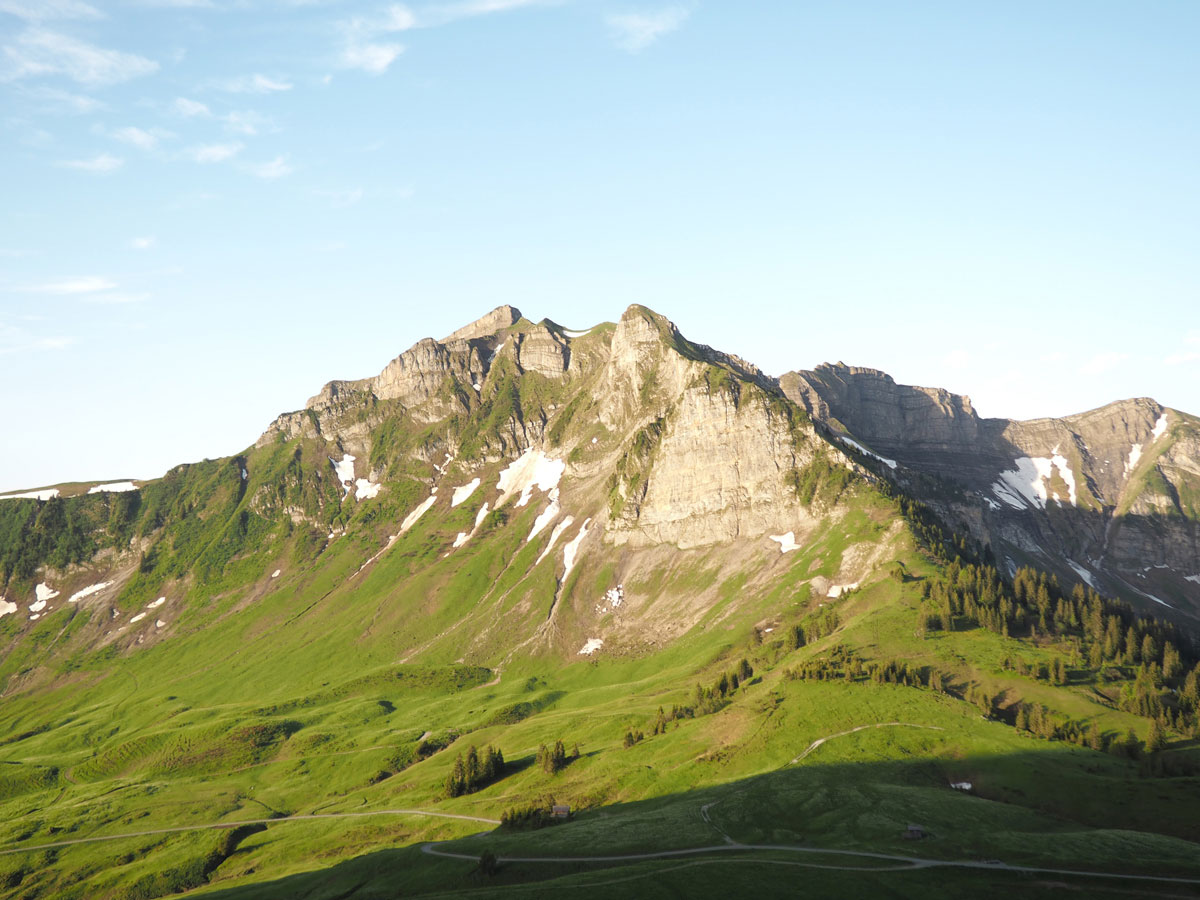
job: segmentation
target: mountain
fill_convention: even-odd
[[[1200,606],[1200,419],[1145,398],[1121,401],[1067,418],[1024,421],[979,418],[968,398],[941,390],[898,385],[884,372],[839,364],[785,375],[780,380],[782,391],[840,438],[938,482],[936,487],[913,482],[911,488],[978,541],[990,545],[1011,574],[1020,565],[1034,565],[1130,601],[1152,612],[1195,621]]]
[[[282,414],[241,454],[174,468],[161,479],[126,486],[62,485],[0,504],[0,897],[387,896],[466,890],[590,890],[646,893],[709,895],[739,889],[748,870],[768,894],[793,890],[796,866],[825,894],[922,896],[1050,892],[1037,873],[1093,887],[1104,873],[1198,879],[1200,661],[1195,636],[1195,419],[1141,400],[1077,417],[1022,423],[978,418],[964,397],[896,384],[883,373],[834,365],[772,379],[748,362],[685,338],[669,320],[641,306],[585,331],[528,320],[506,305],[441,340],[423,339],[367,380],[328,382],[301,410]],[[901,883],[866,867],[877,853],[917,866]],[[553,800],[574,808],[568,823],[549,826]],[[577,872],[555,858],[601,857]]]

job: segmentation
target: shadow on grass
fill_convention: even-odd
[[[1055,890],[1071,889],[1083,897],[1147,893],[1200,898],[1200,884],[1140,882],[1065,873],[1004,870],[994,862],[1036,868],[1200,878],[1200,818],[1180,811],[1200,809],[1200,778],[1144,778],[1135,763],[1064,744],[1053,751],[967,757],[803,764],[717,786],[578,811],[573,820],[536,831],[496,830],[439,844],[437,848],[466,858],[444,858],[423,853],[419,845],[370,852],[321,870],[206,894],[222,900],[298,896],[314,900],[436,895],[460,891],[534,897],[569,889],[584,896],[740,896],[752,883],[754,897],[795,896],[800,883],[814,889],[812,896],[977,897],[1052,896]],[[901,859],[881,859],[870,854],[973,863],[979,868],[915,867]],[[486,850],[500,859],[499,870],[490,878],[478,870],[478,859]],[[543,793],[571,803],[569,782],[547,781]],[[927,837],[907,840],[909,825],[918,825]],[[729,842],[776,849],[730,849]],[[972,784],[970,793],[950,788],[963,780]],[[664,852],[661,858],[618,858]],[[699,854],[673,853],[699,848],[714,848]],[[269,826],[274,829],[305,827],[298,823]]]

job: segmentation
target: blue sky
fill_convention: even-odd
[[[1175,3],[768,3],[464,0],[440,4],[235,0],[0,0],[0,368],[5,426],[0,437],[0,491],[72,480],[156,476],[174,463],[239,452],[281,411],[300,407],[329,378],[370,376],[422,336],[441,336],[503,302],[576,328],[616,318],[629,303],[643,303],[673,318],[689,337],[747,357],[773,375],[834,360],[886,369],[898,380],[969,393],[981,414],[1022,418],[1078,412],[1121,397],[1146,395],[1200,414],[1200,54],[1200,5]]]

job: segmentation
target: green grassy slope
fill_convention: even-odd
[[[328,461],[340,448],[310,436],[268,443],[234,458],[180,468],[136,493],[0,506],[6,535],[32,533],[5,573],[7,591],[27,590],[50,566],[71,586],[113,575],[122,581],[111,601],[0,619],[0,897],[364,897],[470,891],[536,896],[569,888],[592,896],[737,890],[750,877],[771,897],[802,879],[816,891],[913,896],[1049,892],[1062,878],[1100,897],[1108,887],[1089,878],[980,870],[871,871],[880,861],[830,851],[871,852],[945,860],[997,858],[1014,865],[1200,876],[1194,664],[1179,634],[1031,573],[997,582],[983,552],[945,534],[926,512],[868,473],[842,468],[825,452],[794,476],[798,492],[823,518],[795,552],[760,538],[690,550],[591,544],[561,586],[562,543],[540,563],[551,529],[525,540],[545,501],[493,511],[458,550],[511,455],[493,454],[519,416],[546,415],[546,437],[585,466],[593,454],[629,447],[627,472],[652,472],[653,451],[600,425],[590,404],[594,371],[564,385],[500,366],[489,375],[490,401],[466,400],[461,415],[431,426],[393,408],[364,412],[375,439],[371,465],[389,476],[374,500],[344,499]],[[619,580],[645,632],[586,657],[576,650],[598,625],[596,601]],[[728,840],[831,852],[740,851],[738,857],[520,864],[503,858],[612,855],[727,845]],[[448,798],[445,779],[471,746],[500,748],[508,764],[501,778],[473,793]],[[572,822],[535,831],[492,829],[487,821],[415,815],[429,811],[486,820],[551,797],[576,809]],[[398,524],[428,496],[431,461],[469,440],[480,455],[453,461],[432,507],[401,535]],[[562,490],[600,519],[612,500],[607,472],[565,479]],[[426,840],[474,858],[487,850],[503,860],[494,877],[474,872],[474,862],[421,853]],[[857,587],[832,598],[823,588],[852,562],[874,554]],[[560,741],[580,754],[553,775],[537,763],[539,748]],[[713,362],[717,389],[752,398],[762,388]],[[162,629],[129,620],[161,595]],[[448,495],[475,474],[483,487],[456,507]],[[901,837],[910,822],[929,831],[924,842]],[[206,826],[257,823],[236,832]]]

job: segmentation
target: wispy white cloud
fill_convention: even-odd
[[[275,179],[287,176],[294,172],[294,167],[289,164],[285,156],[278,156],[267,163],[247,165],[244,169],[254,176],[265,179]]]
[[[1098,375],[1111,370],[1117,367],[1129,358],[1129,354],[1121,352],[1107,352],[1094,355],[1079,368],[1080,375]]]
[[[404,51],[404,46],[397,43],[356,43],[349,43],[343,48],[341,56],[341,65],[346,68],[359,69],[375,75],[383,74],[388,68]]]
[[[70,295],[80,295],[112,290],[117,287],[116,283],[107,277],[93,275],[74,277],[28,286],[22,290],[26,292],[65,296]]]
[[[184,117],[207,117],[212,114],[207,105],[201,102],[182,97],[177,97],[172,103],[171,108],[175,113]]]
[[[377,75],[384,73],[394,60],[404,52],[404,45],[394,41],[382,40],[384,36],[408,30],[416,26],[416,17],[405,5],[396,4],[387,8],[382,15],[373,18],[356,17],[342,24],[343,42],[339,63],[345,68],[359,69]]]
[[[143,302],[151,298],[149,293],[133,294],[121,292],[107,292],[87,295],[82,298],[85,302],[97,304],[122,304]]]
[[[405,50],[405,46],[388,36],[414,29],[439,27],[463,19],[515,10],[527,7],[549,5],[558,0],[464,0],[460,2],[426,6],[415,12],[405,4],[392,4],[375,17],[357,16],[341,24],[342,40],[339,62],[343,68],[357,69],[376,75],[382,75]]]
[[[440,4],[423,9],[419,21],[419,27],[434,27],[463,19],[511,11],[528,7],[553,5],[557,0],[463,0],[463,2]]]
[[[131,239],[130,244],[130,248],[135,250],[142,251],[148,250],[154,247],[156,243],[156,238],[152,236],[142,236]]]
[[[0,320],[0,355],[5,355],[27,351],[50,350],[63,350],[75,342],[75,338],[62,336],[39,336],[20,326],[10,324]]]
[[[0,80],[12,80],[49,75],[62,75],[84,85],[94,87],[112,85],[155,72],[159,67],[157,62],[137,55],[99,47],[59,33],[40,28],[27,28],[11,43],[5,44],[3,48],[6,65]]]
[[[648,47],[665,35],[678,29],[690,15],[690,11],[682,6],[672,6],[652,12],[634,12],[608,15],[605,20],[618,47],[630,53],[636,53]]]
[[[1164,361],[1167,365],[1174,366],[1200,361],[1200,352],[1194,351],[1185,351],[1178,353],[1172,354],[1165,357]]]
[[[100,10],[93,6],[80,0],[0,0],[0,12],[8,13],[28,21],[37,22],[58,19],[99,19],[104,17]]]
[[[120,168],[125,163],[123,159],[103,153],[91,159],[71,160],[58,161],[58,166],[96,174],[109,174]]]
[[[192,161],[203,164],[219,163],[231,159],[241,152],[244,146],[240,141],[231,143],[203,145],[191,148],[185,153]]]
[[[250,136],[278,130],[274,120],[270,118],[252,110],[233,111],[224,116],[222,120],[227,130],[234,133]]]
[[[316,190],[314,193],[329,200],[331,206],[335,208],[345,208],[353,205],[359,202],[363,197],[365,192],[360,188],[345,190]]]
[[[107,108],[103,102],[93,97],[46,86],[39,86],[26,89],[28,95],[39,102],[40,107],[43,111],[62,112],[73,114],[87,114],[97,112]]]
[[[244,93],[267,94],[286,91],[293,89],[293,84],[285,80],[257,73],[249,75],[236,77],[219,82],[217,86],[222,90],[233,93]]]
[[[212,9],[217,7],[211,0],[136,0],[137,5],[150,8],[179,9]]]
[[[146,151],[153,151],[157,148],[161,140],[173,137],[172,133],[157,128],[146,130],[132,125],[107,131],[108,136],[114,139]]]

